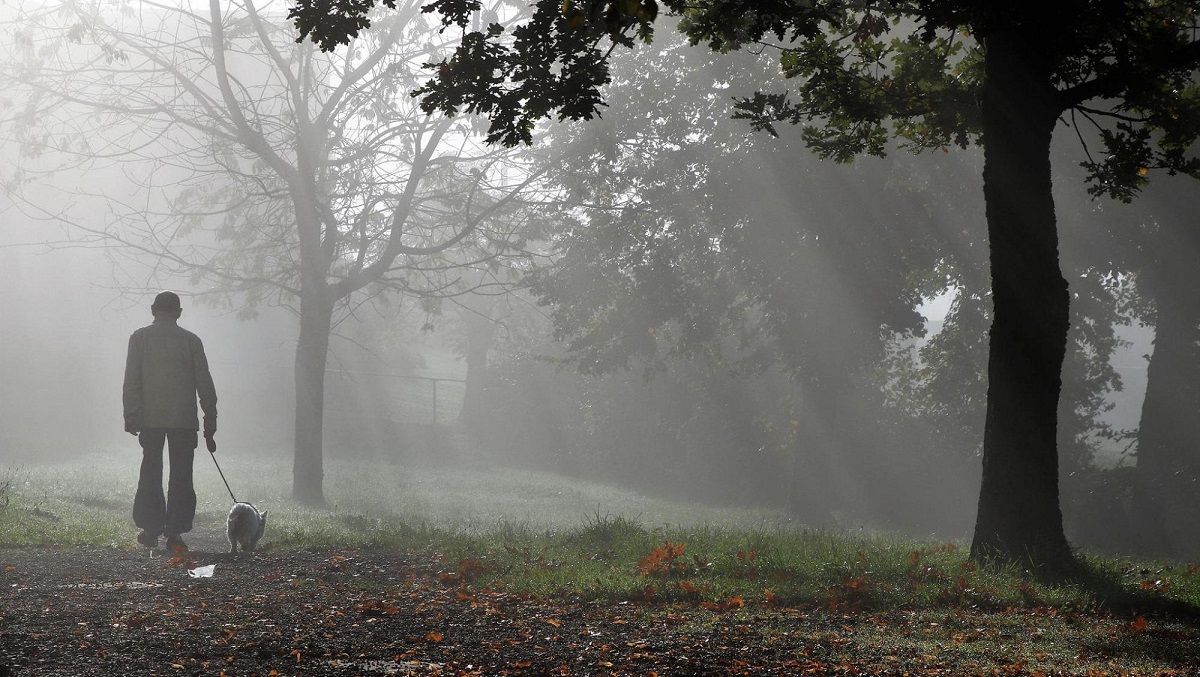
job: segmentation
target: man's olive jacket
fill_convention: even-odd
[[[201,340],[198,336],[178,326],[176,318],[156,316],[154,322],[133,332],[129,340],[123,391],[124,420],[138,430],[150,428],[170,428],[198,430],[197,397],[204,413],[206,428],[215,429],[217,396]]]

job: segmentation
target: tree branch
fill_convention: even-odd
[[[1143,70],[1136,71],[1125,69],[1121,63],[1117,68],[1105,75],[1073,86],[1058,93],[1057,98],[1062,111],[1078,106],[1087,101],[1096,98],[1119,98],[1126,90],[1144,85]],[[1189,43],[1169,54],[1155,70],[1160,72],[1181,69],[1194,69],[1200,62],[1200,40]]]

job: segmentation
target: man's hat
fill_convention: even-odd
[[[175,293],[171,291],[162,291],[156,296],[152,305],[152,309],[165,312],[175,312],[181,310],[181,304],[179,296]]]

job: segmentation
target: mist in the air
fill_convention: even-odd
[[[230,33],[239,50],[225,65],[247,98],[227,111],[215,65],[199,66],[183,88],[166,74],[110,76],[108,71],[143,66],[133,46],[160,45],[168,63],[204,62],[200,24],[152,14],[112,18],[112,35],[129,45],[127,55],[99,67],[86,39],[70,40],[30,2],[2,13],[5,31],[24,30],[36,47],[4,37],[0,108],[0,415],[0,468],[121,458],[134,468],[141,450],[122,428],[121,385],[129,334],[149,322],[153,294],[169,288],[183,296],[182,326],[202,337],[218,393],[220,454],[273,469],[281,494],[291,490],[295,454],[319,453],[327,503],[349,502],[338,480],[340,464],[536,473],[688,504],[763,509],[798,527],[958,539],[969,536],[978,495],[991,303],[979,149],[910,155],[904,148],[846,165],[816,158],[795,129],[779,128],[777,139],[730,118],[730,101],[770,84],[770,55],[722,57],[671,38],[616,62],[609,106],[600,120],[547,126],[529,148],[506,151],[480,143],[480,125],[464,117],[435,130],[409,99],[428,49],[439,33],[403,11],[392,16],[409,38],[388,46],[367,40],[360,49],[394,49],[387,71],[364,75],[356,103],[330,111],[313,161],[290,134],[296,100],[327,106],[346,73],[336,58],[309,53],[315,86],[295,96],[281,70],[310,61],[266,58],[253,30]],[[1072,290],[1072,326],[1059,413],[1061,496],[1068,536],[1082,548],[1124,552],[1138,546],[1129,501],[1158,322],[1199,306],[1181,269],[1199,253],[1187,228],[1197,205],[1189,178],[1165,178],[1131,205],[1097,201],[1085,193],[1074,134],[1061,133],[1054,150],[1061,263]],[[1174,329],[1193,350],[1199,336],[1194,313]],[[322,333],[329,342],[318,361],[298,349]],[[287,182],[319,159],[308,193]],[[315,387],[312,373],[324,373],[315,410],[296,396]],[[296,50],[277,10],[278,48]],[[580,511],[621,512],[622,506],[580,505]],[[1177,443],[1185,446],[1192,428],[1180,422]],[[1197,366],[1184,355],[1166,373]],[[445,143],[420,159],[432,137]],[[138,97],[113,111],[115,96]]]

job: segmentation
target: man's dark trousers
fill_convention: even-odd
[[[198,441],[197,431],[185,429],[159,429],[142,430],[138,437],[143,453],[137,492],[134,499],[133,518],[136,526],[152,535],[176,535],[188,532],[192,529],[196,506],[196,496],[193,483],[193,460]],[[164,442],[169,450],[169,479],[165,501],[162,484]]]

